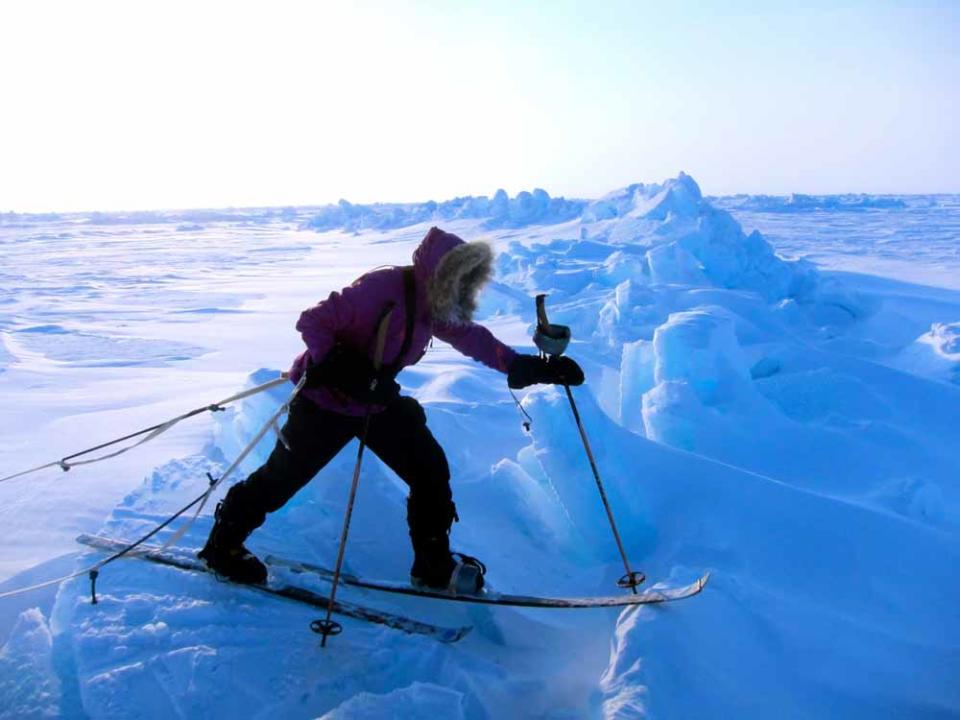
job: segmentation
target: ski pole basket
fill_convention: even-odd
[[[617,582],[618,587],[625,589],[634,589],[643,583],[647,579],[644,573],[640,571],[630,571],[630,572],[622,576]]]
[[[343,629],[341,624],[335,621],[327,619],[323,620],[319,619],[310,622],[310,629],[323,637],[323,644],[325,645],[326,639],[331,636],[339,635]]]

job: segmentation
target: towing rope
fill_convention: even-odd
[[[195,506],[199,506],[191,519],[161,546],[167,548],[183,536],[196,520],[213,491],[235,470],[269,431],[277,428],[278,418],[285,413],[306,382],[305,373],[285,402],[281,404],[227,469],[219,478],[214,478],[208,474],[209,486],[203,493],[140,538],[103,560],[95,564],[70,574],[30,586],[0,593],[0,600],[21,595],[86,575],[90,578],[92,598],[96,604],[95,584],[101,568],[127,554],[153,537]],[[190,412],[154,427],[77,454],[72,458],[145,433],[151,433],[150,440],[158,434],[151,432],[163,426],[164,431],[181,420],[208,410],[213,405]],[[264,391],[289,380],[285,372],[280,378],[243,392],[216,404],[217,407]],[[106,456],[74,465],[86,464],[116,456],[119,452]],[[146,441],[146,439],[121,451],[125,452]],[[43,468],[37,468],[16,475],[20,476]],[[52,463],[41,467],[51,467],[60,463]]]
[[[216,481],[210,476],[210,486],[199,499],[200,504],[192,518],[169,539],[163,544],[162,549],[166,549],[182,537],[194,523],[215,488],[238,467],[266,434],[273,429],[284,444],[286,444],[282,434],[278,429],[278,418],[285,413],[306,382],[308,376],[304,373],[288,398],[271,416],[222,475]],[[148,538],[143,538],[138,543],[143,541]],[[125,552],[133,548],[128,548]]]
[[[91,464],[119,456],[154,439],[182,421],[203,413],[223,411],[225,405],[241,400],[287,382],[289,378],[287,373],[282,373],[277,379],[236,394],[219,402],[192,410],[169,420],[124,436],[66,456],[58,460],[0,478],[0,483],[54,467],[59,467],[65,472],[76,466]],[[146,436],[135,443],[119,450],[97,457],[84,460],[72,460],[97,451],[132,439],[142,435]]]
[[[93,565],[67,575],[30,586],[0,593],[0,600],[25,594],[29,592],[61,583],[87,574],[94,583],[98,575],[100,568],[128,553],[166,527],[174,520],[199,502],[206,496],[205,492],[141,538],[110,557]]]

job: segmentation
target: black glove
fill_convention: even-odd
[[[319,364],[310,361],[306,370],[307,379],[304,387],[313,389],[324,387],[339,390],[355,400],[369,404],[385,405],[398,397],[401,390],[400,386],[388,372],[376,370],[372,362],[365,354],[336,344]],[[377,385],[371,389],[374,379]]]
[[[522,388],[535,384],[554,384],[576,386],[584,383],[584,373],[577,363],[570,358],[563,356],[546,359],[533,355],[518,355],[512,363],[508,372],[508,386],[512,389]]]

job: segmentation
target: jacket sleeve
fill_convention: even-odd
[[[475,323],[454,325],[450,324],[440,324],[434,325],[433,334],[441,340],[447,342],[460,352],[494,369],[506,374],[517,353],[499,340],[486,328]]]
[[[383,277],[373,274],[367,274],[359,278],[351,285],[339,292],[331,292],[328,298],[302,312],[295,327],[301,334],[313,361],[320,362],[337,341],[339,333],[355,325],[375,323],[378,310],[384,304]]]

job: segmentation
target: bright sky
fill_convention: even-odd
[[[91,210],[315,204],[346,198],[354,202],[423,200],[542,187],[553,195],[595,197],[632,182],[659,181],[685,170],[709,193],[960,192],[960,1],[823,3],[719,2],[714,3],[544,0],[309,2],[129,2],[33,0],[0,4],[0,211]]]

